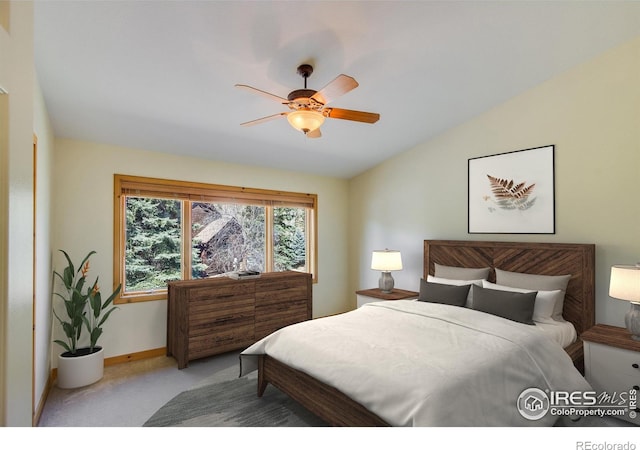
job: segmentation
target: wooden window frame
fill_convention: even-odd
[[[181,201],[224,202],[258,204],[266,206],[265,216],[272,215],[274,206],[307,207],[306,222],[307,229],[306,233],[308,272],[312,274],[313,282],[317,283],[317,194],[300,193],[223,185],[114,174],[114,223],[113,286],[124,285],[125,275],[125,200],[126,196],[135,196],[181,200]],[[185,262],[190,261],[191,243],[191,210],[183,205],[181,215],[182,225],[182,279],[191,279],[191,265]],[[123,289],[113,303],[120,304],[167,299],[167,289],[160,289],[147,292],[125,293]],[[269,249],[273,249],[273,237],[272,220],[266,220],[265,245],[266,249],[265,262],[265,273],[273,270],[273,254]]]

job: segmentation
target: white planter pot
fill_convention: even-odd
[[[68,357],[61,353],[58,357],[57,380],[58,387],[64,389],[71,389],[89,385],[98,381],[103,377],[104,371],[104,354],[102,348],[96,347],[100,350],[83,356],[78,356]]]

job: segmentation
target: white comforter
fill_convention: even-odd
[[[257,368],[257,354],[267,354],[340,390],[394,426],[517,426],[552,425],[558,418],[548,415],[539,421],[531,421],[522,417],[516,409],[517,398],[525,388],[576,391],[592,390],[590,386],[574,367],[571,360],[561,347],[532,326],[521,324],[475,310],[419,301],[373,302],[351,312],[296,324],[282,329],[259,341],[241,353],[241,377]]]

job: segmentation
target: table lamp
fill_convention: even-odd
[[[372,256],[371,269],[381,271],[381,276],[379,280],[379,289],[384,293],[391,293],[394,286],[394,280],[390,272],[393,271],[402,270],[402,265],[401,254],[399,251],[386,249],[384,250],[377,250],[373,251]]]
[[[631,307],[625,316],[625,322],[627,329],[631,332],[633,340],[640,341],[640,263],[634,266],[630,265],[614,265],[611,269],[609,296],[616,299],[630,301]]]

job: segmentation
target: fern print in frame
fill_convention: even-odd
[[[528,186],[523,182],[516,185],[513,180],[503,179],[487,175],[493,196],[493,201],[497,208],[508,210],[525,210],[531,208],[535,203],[536,198],[530,196],[535,187],[535,183]],[[483,198],[488,201],[491,199],[488,195]],[[491,205],[488,210],[493,211]]]
[[[555,234],[555,191],[554,158],[555,146],[551,145],[468,159],[468,233]]]

